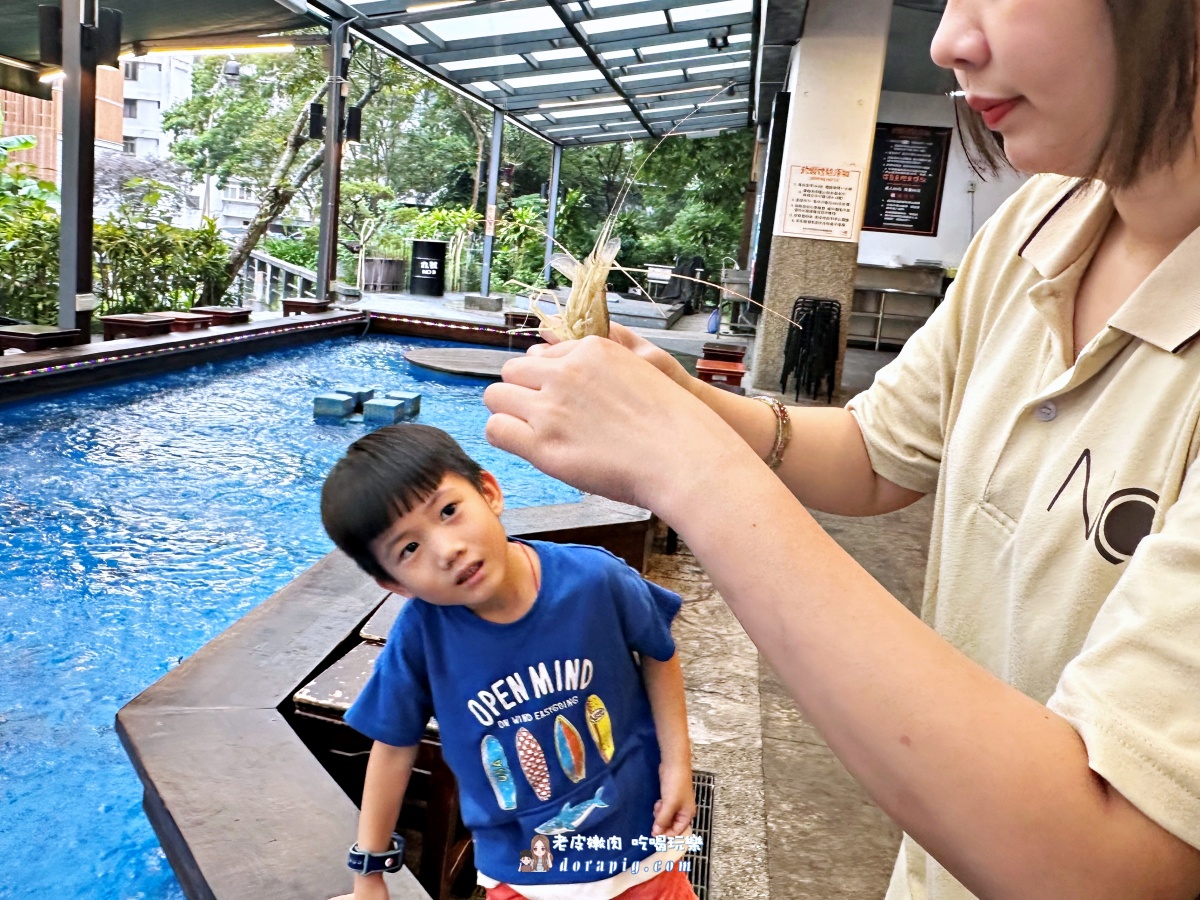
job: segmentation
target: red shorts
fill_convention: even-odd
[[[698,900],[685,872],[672,871],[660,874],[621,893],[615,900]],[[487,900],[525,900],[524,896],[505,883],[487,890]]]

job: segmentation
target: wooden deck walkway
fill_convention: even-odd
[[[404,352],[404,357],[407,361],[416,365],[437,371],[496,380],[500,378],[500,371],[505,362],[513,358],[522,357],[524,353],[508,351],[470,348],[421,348]]]

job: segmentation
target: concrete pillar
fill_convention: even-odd
[[[799,295],[837,299],[842,305],[837,378],[840,384],[857,262],[859,237],[865,209],[867,180],[876,122],[893,0],[810,0],[802,39],[794,46],[789,66],[788,89],[791,93],[787,138],[781,160],[769,163],[783,165],[766,286],[765,307],[759,322],[751,381],[753,388],[778,391],[790,308]]]

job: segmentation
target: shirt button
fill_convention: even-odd
[[[1045,401],[1039,404],[1035,410],[1034,414],[1037,419],[1043,422],[1048,422],[1054,420],[1057,414],[1057,409],[1055,404],[1050,401]]]

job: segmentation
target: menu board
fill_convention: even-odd
[[[933,127],[877,123],[868,184],[867,202],[863,230],[936,236],[952,129],[947,127]]]

